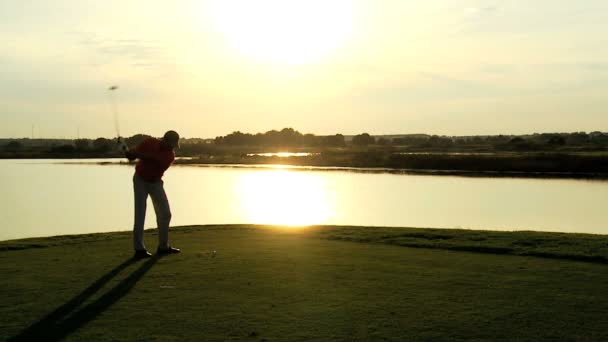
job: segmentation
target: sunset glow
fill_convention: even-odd
[[[260,60],[280,64],[302,64],[311,62],[322,58],[336,49],[346,40],[352,31],[353,21],[353,6],[351,1],[340,0],[328,1],[312,0],[304,1],[266,0],[257,1],[229,0],[218,0],[213,2],[211,8],[215,27],[222,34],[229,45],[239,53]]]
[[[170,127],[189,137],[214,138],[237,130],[253,134],[290,127],[305,133],[324,135],[368,133],[378,135],[421,133],[436,135],[482,135],[521,134],[604,130],[608,103],[608,45],[606,41],[608,2],[600,0],[576,1],[480,1],[266,0],[93,1],[42,0],[4,2],[1,7],[0,86],[3,90],[0,136],[11,138],[89,138],[108,137],[116,134],[107,92],[109,85],[120,85],[115,94],[122,135],[160,134]]]
[[[245,221],[257,224],[271,224],[293,226],[300,226],[326,223],[333,216],[335,208],[331,193],[327,188],[323,177],[301,172],[277,169],[277,170],[249,173],[243,176],[235,186],[236,196],[240,203],[235,203],[235,207],[244,217]]]

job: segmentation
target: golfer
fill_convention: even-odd
[[[179,249],[169,246],[168,235],[171,213],[169,203],[163,185],[162,176],[175,159],[174,149],[179,147],[179,136],[177,132],[170,130],[165,133],[162,139],[148,138],[132,150],[128,150],[124,155],[131,161],[139,158],[133,178],[134,200],[134,215],[133,238],[135,253],[134,258],[145,258],[153,256],[147,251],[144,241],[144,223],[148,196],[151,197],[155,211],[157,220],[159,242],[157,252],[159,254],[180,253]]]

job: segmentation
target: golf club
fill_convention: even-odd
[[[120,134],[120,130],[118,113],[115,94],[119,87],[117,85],[113,85],[108,88],[111,106],[113,114],[116,133],[117,135],[117,145],[120,151],[124,152],[128,152],[128,147],[123,139]]]

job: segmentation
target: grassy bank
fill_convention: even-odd
[[[302,156],[288,156],[262,155],[267,150],[241,147],[216,147],[204,154],[194,154],[179,150],[178,155],[186,158],[176,160],[175,164],[236,165],[288,165],[308,167],[347,168],[366,168],[401,173],[445,175],[483,176],[498,177],[502,176],[513,177],[590,178],[608,179],[608,152],[486,152],[482,153],[470,152],[452,152],[446,150],[423,152],[405,152],[401,149],[390,147],[365,147],[296,149],[292,151],[307,154]],[[71,159],[86,158],[121,158],[120,154],[114,151],[101,153],[62,153],[39,152],[38,154],[0,153],[0,158],[67,158]]]
[[[177,164],[243,164],[247,165],[276,164],[300,166],[331,167],[374,168],[422,174],[486,176],[550,177],[571,178],[608,178],[608,155],[601,153],[556,154],[552,153],[500,153],[478,154],[422,153],[395,153],[383,150],[372,150],[362,151],[342,150],[340,151],[329,151],[303,156],[282,157],[276,156],[246,155],[213,155],[201,156],[188,160],[179,160]]]
[[[31,338],[41,333],[49,340],[64,338],[71,340],[218,340],[280,341],[317,340],[424,340],[429,341],[490,340],[536,341],[607,340],[608,304],[605,289],[608,284],[608,237],[580,234],[558,234],[525,232],[509,233],[455,230],[348,227],[321,227],[299,228],[239,225],[174,228],[171,235],[174,244],[184,249],[182,254],[133,262],[130,258],[130,233],[93,234],[0,242],[0,270],[4,284],[0,293],[0,338]],[[146,234],[148,246],[154,248],[156,236],[149,230]]]

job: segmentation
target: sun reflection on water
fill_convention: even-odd
[[[235,188],[237,201],[235,209],[243,215],[244,221],[259,224],[266,224],[296,226],[300,226],[326,223],[334,214],[335,207],[332,193],[328,189],[326,182],[323,177],[312,174],[280,169],[245,173],[237,182]]]

